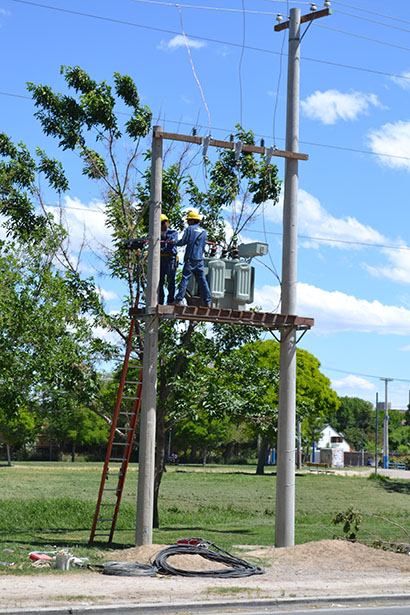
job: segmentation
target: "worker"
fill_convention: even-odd
[[[193,273],[197,281],[202,298],[206,307],[211,307],[211,297],[210,290],[205,275],[203,260],[203,255],[207,238],[207,233],[199,224],[200,218],[199,214],[194,211],[190,211],[186,217],[188,226],[180,240],[176,242],[175,246],[186,246],[183,266],[182,277],[174,303],[174,305],[180,305],[185,295],[189,280]]]
[[[175,244],[178,239],[178,235],[177,231],[169,229],[169,219],[165,214],[161,214],[161,237],[160,260],[160,276],[158,298],[158,304],[164,304],[164,294],[165,278],[166,278],[168,291],[167,302],[168,304],[172,304],[174,300],[175,290],[175,278],[177,266],[177,248]]]

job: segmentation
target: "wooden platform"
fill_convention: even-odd
[[[259,312],[221,308],[211,308],[195,306],[187,306],[159,305],[152,309],[143,309],[131,308],[128,313],[133,317],[140,319],[146,318],[156,314],[162,318],[212,322],[220,324],[246,325],[269,329],[297,328],[299,330],[306,330],[311,328],[314,324],[314,319],[310,318],[305,318],[293,315],[287,315],[268,312]]]

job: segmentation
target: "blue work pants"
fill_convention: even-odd
[[[182,272],[182,277],[175,300],[181,302],[184,297],[192,273],[195,277],[198,284],[200,293],[206,304],[211,304],[211,294],[205,275],[203,259],[197,260],[189,259],[184,261],[184,264]]]
[[[165,277],[167,281],[167,287],[168,291],[167,302],[169,304],[173,303],[174,299],[175,291],[176,259],[175,256],[168,257],[162,256],[160,263],[160,279],[159,283],[158,304],[164,304],[164,293]]]

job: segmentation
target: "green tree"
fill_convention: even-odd
[[[355,397],[343,396],[345,397],[339,397],[340,405],[336,411],[328,414],[328,422],[338,431],[342,433],[351,446],[358,450],[363,446],[368,449],[370,434],[373,430],[374,410],[371,402]]]
[[[45,133],[57,139],[60,147],[64,150],[76,152],[83,161],[83,174],[98,184],[105,205],[108,225],[112,234],[114,247],[108,256],[107,265],[111,274],[126,281],[128,285],[128,294],[121,313],[118,317],[106,314],[102,317],[106,325],[116,330],[125,338],[126,310],[134,303],[138,287],[144,288],[145,263],[138,252],[122,250],[124,240],[147,233],[150,174],[150,151],[141,154],[139,144],[150,129],[151,115],[150,110],[140,104],[137,88],[130,77],[115,73],[113,87],[104,82],[98,83],[79,67],[62,67],[62,73],[68,93],[58,95],[49,86],[28,84],[37,108],[36,116],[40,121]],[[224,223],[223,213],[228,206],[234,205],[232,221],[235,234],[230,245],[235,245],[238,233],[267,199],[277,203],[280,187],[276,167],[243,152],[237,161],[233,152],[220,151],[217,160],[205,162],[209,179],[207,190],[202,192],[188,172],[193,156],[189,148],[167,163],[163,176],[163,210],[176,228],[182,228],[183,223],[181,210],[184,204],[198,207],[211,240],[227,244],[223,233]],[[195,363],[194,354],[190,349],[198,344],[203,348],[205,335],[196,333],[197,326],[191,323],[183,329],[173,323],[163,323],[161,327],[160,368],[158,397],[155,493],[157,497],[164,464],[167,424],[184,416],[186,409],[180,407],[175,391],[180,391],[184,381],[189,385],[189,364]],[[254,144],[255,140],[253,133],[238,127],[236,137],[246,144]],[[69,260],[68,251],[60,241],[60,259],[70,271],[76,271]],[[131,119],[122,126],[117,111],[119,103],[121,111],[125,103],[131,113]],[[131,143],[130,153],[126,158],[123,154],[122,140],[125,136]],[[137,327],[138,353],[142,351],[143,327]],[[201,378],[197,390],[202,394],[208,375],[200,370]]]
[[[301,421],[302,435],[302,440],[305,446],[310,446],[311,442],[317,440],[327,416],[337,410],[339,403],[336,392],[331,389],[329,380],[320,371],[320,363],[318,359],[305,350],[298,348],[296,354],[296,408],[297,420]],[[280,344],[270,340],[263,342],[256,342],[255,346],[262,365],[279,368]],[[275,434],[277,427],[277,412],[275,418]]]

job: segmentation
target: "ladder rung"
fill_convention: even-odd
[[[127,426],[123,426],[121,427],[116,427],[117,431],[131,431],[135,428]]]
[[[138,384],[143,381],[142,380],[141,378],[139,381],[133,380],[135,381],[125,381],[125,384]]]
[[[115,462],[121,462],[126,460],[126,458],[110,458],[110,461]]]
[[[113,518],[103,518],[99,517],[98,520],[100,522],[108,522],[113,521]]]
[[[96,536],[110,536],[110,532],[106,533],[97,533],[97,532],[93,535]]]
[[[113,446],[128,446],[129,444],[129,442],[113,442]]]
[[[124,475],[124,472],[120,471],[121,472],[109,472],[108,471],[107,476],[113,477],[120,476],[120,477]]]
[[[117,493],[120,489],[118,487],[114,488],[110,488],[106,487],[105,486],[104,491],[117,491]]]
[[[116,506],[116,503],[101,503],[100,506]]]
[[[125,400],[135,400],[136,398],[135,394],[134,396],[123,396],[122,399]]]

